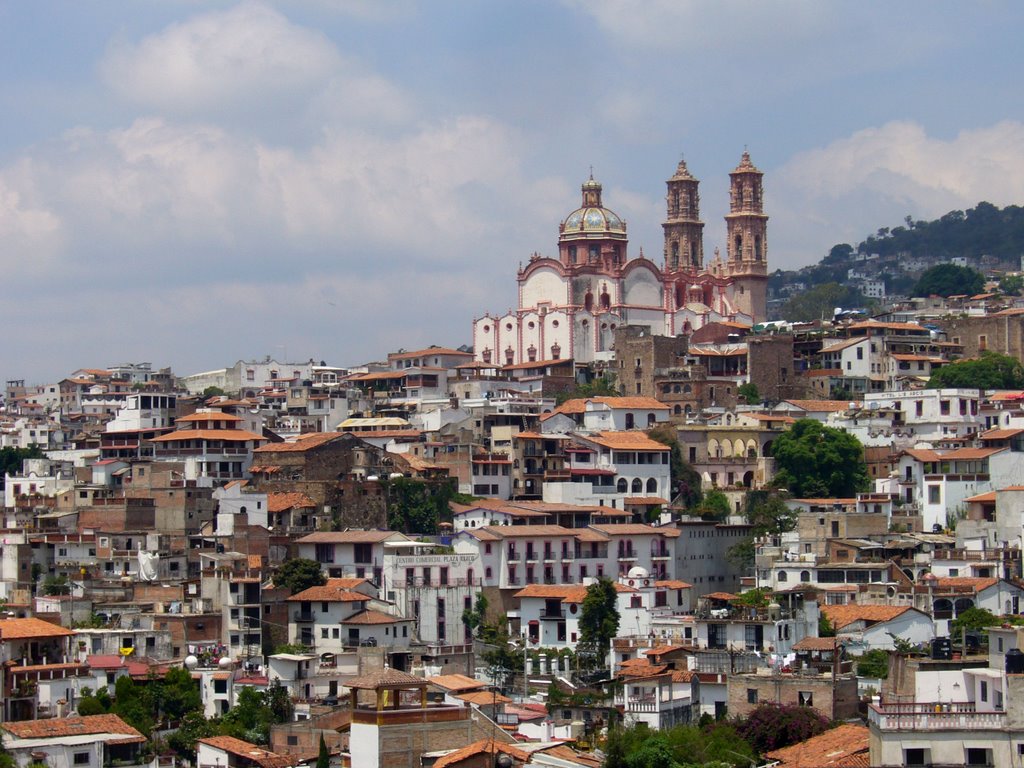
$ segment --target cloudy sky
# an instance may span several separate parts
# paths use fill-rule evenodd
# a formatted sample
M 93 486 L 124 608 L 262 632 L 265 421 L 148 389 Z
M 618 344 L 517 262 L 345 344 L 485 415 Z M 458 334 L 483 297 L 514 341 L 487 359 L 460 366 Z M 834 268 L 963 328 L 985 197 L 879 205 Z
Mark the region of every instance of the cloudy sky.
M 1024 204 L 1024 55 L 1018 41 L 1024 5 L 1012 2 L 899 2 L 612 0 L 292 0 L 232 3 L 179 0 L 65 2 L 0 2 L 0 315 L 5 331 L 0 376 L 42 383 L 78 368 L 144 360 L 188 374 L 263 355 L 354 364 L 403 348 L 467 343 L 473 317 L 514 305 L 516 267 L 532 253 L 554 254 L 558 221 L 578 204 L 579 186 L 591 169 L 605 187 L 605 203 L 629 222 L 630 249 L 660 260 L 664 186 L 681 155 L 701 181 L 707 254 L 722 241 L 728 175 L 746 146 L 766 177 L 770 267 L 790 268 L 817 261 L 834 242 L 856 242 L 875 229 L 988 201 Z

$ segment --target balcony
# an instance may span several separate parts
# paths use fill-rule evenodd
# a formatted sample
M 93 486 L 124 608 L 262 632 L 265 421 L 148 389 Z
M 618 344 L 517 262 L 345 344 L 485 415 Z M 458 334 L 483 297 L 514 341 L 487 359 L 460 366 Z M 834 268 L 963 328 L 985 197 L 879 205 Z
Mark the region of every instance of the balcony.
M 315 621 L 315 617 L 311 611 L 296 611 L 293 615 L 293 621 L 300 623 L 310 623 Z
M 977 712 L 974 704 L 964 703 L 889 703 L 881 705 L 871 704 L 868 711 L 869 723 L 883 731 L 927 731 L 1002 730 L 1006 728 L 1006 713 L 997 711 Z
M 537 562 L 538 558 L 537 552 L 528 550 L 526 553 L 526 562 L 530 563 L 531 562 Z
M 547 620 L 550 621 L 565 621 L 566 617 L 564 611 L 543 611 L 540 615 L 540 619 L 543 621 Z
M 617 559 L 620 561 L 635 561 L 637 558 L 637 552 L 633 550 L 627 550 L 619 551 Z

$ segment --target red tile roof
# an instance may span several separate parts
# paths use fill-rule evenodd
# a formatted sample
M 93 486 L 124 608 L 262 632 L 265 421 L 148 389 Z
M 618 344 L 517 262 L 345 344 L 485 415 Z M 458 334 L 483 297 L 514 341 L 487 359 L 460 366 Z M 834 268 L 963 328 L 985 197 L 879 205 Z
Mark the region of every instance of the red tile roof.
M 455 768 L 464 762 L 480 755 L 505 754 L 510 756 L 521 764 L 527 762 L 530 758 L 530 754 L 512 745 L 496 742 L 492 739 L 482 739 L 445 755 L 434 762 L 433 768 Z
M 378 611 L 369 610 L 365 610 L 341 621 L 342 624 L 369 625 L 374 625 L 393 624 L 413 620 Z
M 350 530 L 337 532 L 322 531 L 309 534 L 297 540 L 297 544 L 333 543 L 337 544 L 350 543 L 380 543 L 397 536 L 404 540 L 409 540 L 403 534 L 393 531 L 367 530 Z
M 584 440 L 596 443 L 604 447 L 617 450 L 670 451 L 670 447 L 652 439 L 642 432 L 636 431 L 607 431 L 580 437 Z
M 267 507 L 269 512 L 281 512 L 289 509 L 308 508 L 316 508 L 316 503 L 304 493 L 298 492 L 270 492 L 267 497 Z
M 913 609 L 907 606 L 871 605 L 854 603 L 845 605 L 820 605 L 820 610 L 828 619 L 836 630 L 840 630 L 858 621 L 865 621 L 868 625 L 892 620 Z
M 72 636 L 74 632 L 55 624 L 34 617 L 32 618 L 9 618 L 0 620 L 0 641 L 19 639 L 61 637 Z
M 448 674 L 446 675 L 438 675 L 428 678 L 428 682 L 438 687 L 444 688 L 449 691 L 460 692 L 483 689 L 487 687 L 487 684 L 465 675 L 457 674 Z
M 122 720 L 119 716 L 111 714 L 80 716 L 3 723 L 2 728 L 20 739 L 55 738 L 70 736 L 112 734 L 133 737 L 133 741 L 145 741 L 143 734 Z
M 288 602 L 366 602 L 372 599 L 367 595 L 353 590 L 338 583 L 347 579 L 329 579 L 326 584 L 308 588 L 287 598 Z
M 271 752 L 259 746 L 231 736 L 215 736 L 197 740 L 197 744 L 205 744 L 228 753 L 241 757 L 256 763 L 263 768 L 282 768 L 293 765 L 295 761 L 291 757 Z
M 299 436 L 294 442 L 272 443 L 256 449 L 253 453 L 299 452 L 305 452 L 340 438 L 342 434 L 335 432 L 329 433 L 309 433 Z
M 779 761 L 779 768 L 854 768 L 854 766 L 870 765 L 866 758 L 869 748 L 869 731 L 866 726 L 855 724 L 844 724 L 797 744 L 769 752 L 765 756 L 770 759 Z

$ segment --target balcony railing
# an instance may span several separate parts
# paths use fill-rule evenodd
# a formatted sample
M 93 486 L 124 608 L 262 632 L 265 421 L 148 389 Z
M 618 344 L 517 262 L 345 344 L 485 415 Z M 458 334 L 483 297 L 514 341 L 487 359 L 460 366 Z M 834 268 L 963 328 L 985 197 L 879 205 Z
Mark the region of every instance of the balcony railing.
M 1006 713 L 996 711 L 978 712 L 973 704 L 959 703 L 891 703 L 880 705 L 871 704 L 868 711 L 869 722 L 881 730 L 930 731 L 950 730 L 1000 730 L 1006 727 Z
M 294 614 L 294 622 L 314 622 L 315 618 L 312 612 L 306 611 L 296 611 Z

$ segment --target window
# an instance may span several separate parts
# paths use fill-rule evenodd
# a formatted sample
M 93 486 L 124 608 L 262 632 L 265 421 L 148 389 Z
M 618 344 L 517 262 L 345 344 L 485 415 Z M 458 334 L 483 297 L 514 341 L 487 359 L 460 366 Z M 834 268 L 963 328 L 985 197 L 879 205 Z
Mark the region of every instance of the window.
M 813 692 L 807 691 L 800 691 L 798 695 L 798 702 L 800 706 L 813 706 Z
M 752 704 L 756 705 L 758 702 L 758 693 L 757 689 L 751 688 L 747 688 L 747 700 L 748 704 Z
M 916 766 L 924 766 L 928 764 L 930 756 L 930 750 L 922 748 L 911 748 L 904 750 L 904 765 L 909 767 Z
M 84 765 L 90 765 L 91 761 L 91 752 L 76 752 L 73 756 L 73 765 L 79 766 Z
M 987 681 L 980 681 L 980 687 L 979 689 L 980 699 L 983 703 L 988 701 L 988 685 Z
M 928 504 L 941 504 L 941 486 L 937 485 L 928 485 Z

